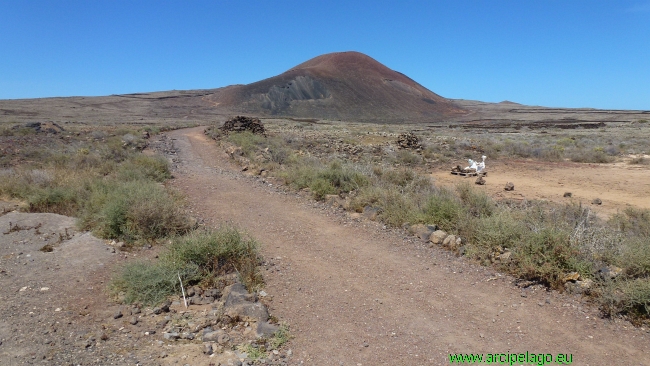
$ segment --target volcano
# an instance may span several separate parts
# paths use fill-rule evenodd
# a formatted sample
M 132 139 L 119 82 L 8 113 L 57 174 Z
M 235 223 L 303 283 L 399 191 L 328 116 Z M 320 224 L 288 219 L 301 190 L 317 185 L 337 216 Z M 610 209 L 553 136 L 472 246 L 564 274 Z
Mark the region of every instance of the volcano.
M 213 89 L 150 92 L 91 97 L 74 97 L 4 100 L 0 101 L 0 121 L 21 122 L 32 122 L 44 117 L 59 121 L 92 120 L 97 122 L 119 120 L 143 121 L 168 119 L 173 121 L 179 118 L 200 121 L 229 118 L 237 114 L 250 115 L 269 118 L 298 118 L 387 123 L 408 123 L 453 121 L 468 115 L 469 108 L 456 101 L 444 98 L 434 93 L 403 74 L 392 70 L 370 57 L 358 52 L 340 52 L 322 55 L 302 63 L 279 75 L 246 85 L 234 85 Z
M 359 52 L 339 52 L 319 56 L 300 64 L 277 76 L 246 85 L 238 85 L 219 89 L 203 99 L 211 102 L 213 106 L 237 113 L 267 116 L 386 122 L 395 122 L 438 121 L 460 116 L 466 114 L 466 110 L 452 101 L 434 93 L 403 74 L 390 69 L 372 58 Z

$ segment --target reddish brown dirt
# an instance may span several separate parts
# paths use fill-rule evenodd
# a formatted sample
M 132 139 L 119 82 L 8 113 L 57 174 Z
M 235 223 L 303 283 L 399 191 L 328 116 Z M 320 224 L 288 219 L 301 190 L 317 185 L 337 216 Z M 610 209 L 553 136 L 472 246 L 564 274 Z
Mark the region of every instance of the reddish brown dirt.
M 485 186 L 478 186 L 496 199 L 505 198 L 535 200 L 546 200 L 556 202 L 580 202 L 588 206 L 605 217 L 633 206 L 639 208 L 650 209 L 650 167 L 643 165 L 632 165 L 624 163 L 608 164 L 586 164 L 531 161 L 513 161 L 492 163 L 488 162 L 488 173 Z M 439 170 L 432 174 L 437 184 L 452 186 L 467 179 L 473 183 L 476 178 L 451 175 L 449 170 Z M 516 186 L 514 191 L 504 192 L 504 187 L 507 182 L 511 182 Z M 602 199 L 602 205 L 592 205 L 591 202 L 596 198 Z M 565 192 L 572 192 L 571 198 L 562 197 Z
M 357 222 L 318 204 L 240 173 L 231 166 L 225 154 L 203 134 L 203 127 L 169 132 L 174 139 L 181 165 L 173 184 L 186 194 L 196 214 L 218 223 L 228 221 L 246 230 L 260 241 L 264 257 L 278 259 L 279 270 L 265 273 L 266 291 L 273 296 L 271 313 L 290 324 L 294 337 L 289 346 L 294 351 L 293 364 L 334 365 L 448 365 L 448 353 L 477 353 L 540 352 L 573 354 L 573 365 L 650 365 L 650 345 L 647 330 L 631 327 L 627 322 L 599 319 L 597 311 L 578 298 L 537 290 L 524 292 L 512 284 L 512 279 L 496 274 L 490 269 L 473 265 L 436 248 L 431 249 L 400 232 L 387 230 L 372 222 Z

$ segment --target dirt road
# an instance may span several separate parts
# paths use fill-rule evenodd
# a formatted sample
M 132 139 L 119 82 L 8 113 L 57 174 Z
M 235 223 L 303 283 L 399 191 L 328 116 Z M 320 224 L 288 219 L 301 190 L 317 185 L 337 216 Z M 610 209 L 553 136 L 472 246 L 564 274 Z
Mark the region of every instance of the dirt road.
M 650 365 L 650 334 L 645 330 L 632 328 L 627 323 L 600 319 L 596 310 L 582 303 L 581 299 L 539 290 L 525 291 L 514 286 L 508 276 L 500 276 L 489 269 L 469 264 L 436 248 L 431 249 L 399 232 L 390 231 L 373 222 L 358 222 L 253 177 L 245 177 L 231 166 L 225 154 L 203 134 L 202 127 L 171 132 L 180 160 L 180 169 L 173 184 L 186 193 L 195 213 L 216 223 L 229 221 L 247 231 L 261 242 L 263 255 L 276 263 L 277 270 L 265 272 L 266 291 L 273 296 L 271 313 L 289 323 L 295 338 L 290 345 L 295 355 L 292 362 L 319 365 L 449 365 L 448 353 L 571 353 L 575 365 Z

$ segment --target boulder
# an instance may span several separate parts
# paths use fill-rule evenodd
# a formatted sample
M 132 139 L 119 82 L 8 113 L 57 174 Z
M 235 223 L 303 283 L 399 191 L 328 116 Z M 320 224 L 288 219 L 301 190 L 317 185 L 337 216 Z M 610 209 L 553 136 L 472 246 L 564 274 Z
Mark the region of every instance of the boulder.
M 574 282 L 579 280 L 580 278 L 580 274 L 577 272 L 572 272 L 563 277 L 562 280 L 564 282 Z
M 279 331 L 279 327 L 276 325 L 271 324 L 267 322 L 258 322 L 256 330 L 256 335 L 258 338 L 263 337 L 269 337 L 273 336 L 275 332 Z
M 604 266 L 597 271 L 597 274 L 601 279 L 606 280 L 611 280 L 615 278 L 623 272 L 622 268 L 621 268 L 614 266 Z
M 442 244 L 442 246 L 449 249 L 453 249 L 454 245 L 455 247 L 456 240 L 456 236 L 454 235 L 448 235 L 444 240 Z
M 245 287 L 240 282 L 227 287 L 224 291 L 224 314 L 233 319 L 239 319 L 243 321 L 267 321 L 269 317 L 268 310 L 266 306 L 256 301 L 256 294 L 249 294 Z
M 238 319 L 242 321 L 254 322 L 255 321 L 266 321 L 269 319 L 269 315 L 267 307 L 263 304 L 258 302 L 247 302 L 229 306 L 224 306 L 224 314 L 234 319 Z
M 223 293 L 224 303 L 224 307 L 228 307 L 247 302 L 254 302 L 256 299 L 254 294 L 249 293 L 244 285 L 240 283 L 236 283 L 232 285 L 225 288 Z
M 414 235 L 423 240 L 428 241 L 431 235 L 431 234 L 438 228 L 434 225 L 415 224 L 417 225 L 413 225 L 408 228 L 409 232 Z
M 210 331 L 203 334 L 202 339 L 203 342 L 218 342 L 220 336 L 225 335 L 226 335 L 225 331 L 220 329 L 218 329 L 214 331 Z
M 379 208 L 372 207 L 370 206 L 366 206 L 363 210 L 363 216 L 370 220 L 375 221 L 378 219 L 379 213 L 380 212 Z
M 448 236 L 447 233 L 441 230 L 436 230 L 430 235 L 429 240 L 432 244 L 437 245 L 438 245 L 442 244 L 446 237 Z

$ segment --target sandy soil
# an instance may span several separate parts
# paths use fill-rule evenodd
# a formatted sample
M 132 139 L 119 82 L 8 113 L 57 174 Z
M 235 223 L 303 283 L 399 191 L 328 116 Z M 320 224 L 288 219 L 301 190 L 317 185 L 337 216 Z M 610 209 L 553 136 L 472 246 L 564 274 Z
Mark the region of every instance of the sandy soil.
M 556 202 L 580 202 L 589 206 L 605 217 L 631 206 L 648 209 L 650 205 L 650 167 L 622 163 L 612 164 L 581 164 L 515 160 L 506 162 L 487 162 L 489 172 L 484 186 L 478 186 L 496 199 L 505 198 L 535 200 L 546 200 Z M 476 178 L 451 175 L 449 169 L 435 171 L 431 174 L 438 184 L 452 186 L 465 180 L 474 182 Z M 503 188 L 508 181 L 515 185 L 515 190 L 507 192 Z M 590 204 L 596 198 L 602 199 L 602 205 Z M 571 198 L 563 197 L 565 192 L 572 192 Z
M 263 255 L 277 262 L 276 270 L 266 271 L 267 292 L 272 295 L 271 312 L 289 323 L 295 338 L 290 345 L 294 353 L 292 363 L 318 365 L 448 365 L 448 353 L 477 353 L 540 352 L 572 354 L 575 365 L 650 365 L 650 345 L 647 330 L 630 327 L 626 322 L 599 319 L 597 310 L 588 306 L 579 298 L 538 290 L 523 290 L 514 286 L 511 278 L 494 273 L 491 269 L 472 265 L 437 248 L 430 248 L 399 231 L 390 231 L 375 223 L 350 219 L 344 214 L 288 192 L 270 181 L 244 176 L 230 165 L 226 155 L 202 133 L 203 127 L 170 132 L 169 136 L 175 139 L 180 166 L 173 184 L 185 193 L 195 213 L 215 223 L 230 222 L 248 231 L 261 242 Z M 509 179 L 506 166 L 496 165 L 485 189 L 497 191 L 508 179 L 515 183 L 515 193 L 561 196 L 564 191 L 573 191 L 575 199 L 601 197 L 606 209 L 616 196 L 624 204 L 635 197 L 635 192 L 626 189 L 606 195 L 608 189 L 596 190 L 599 184 L 607 184 L 605 171 L 587 174 L 594 182 L 569 183 L 569 171 L 546 184 L 559 186 L 544 192 L 533 185 L 536 177 Z M 545 170 L 540 169 L 537 177 L 545 177 Z

